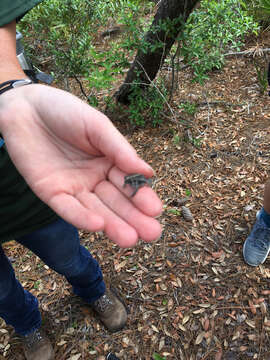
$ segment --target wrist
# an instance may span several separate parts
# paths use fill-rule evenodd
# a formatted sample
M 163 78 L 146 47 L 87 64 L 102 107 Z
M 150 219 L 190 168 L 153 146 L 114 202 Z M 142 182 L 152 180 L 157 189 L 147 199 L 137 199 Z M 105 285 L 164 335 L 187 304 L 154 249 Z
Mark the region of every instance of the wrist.
M 7 116 L 6 105 L 5 101 L 2 100 L 0 95 L 0 135 L 1 133 L 0 138 L 4 136 L 5 132 L 6 125 L 5 124 L 7 121 Z
M 23 86 L 32 84 L 33 83 L 32 80 L 28 79 L 16 79 L 12 80 L 6 81 L 2 83 L 0 83 L 0 95 L 1 95 L 7 91 Z
M 23 93 L 18 88 L 24 85 L 32 84 L 31 80 L 26 79 L 26 77 L 20 77 L 20 79 L 13 79 L 15 80 L 19 80 L 14 82 L 9 80 L 0 84 L 0 134 L 5 135 L 6 130 L 11 126 L 17 115 L 11 117 L 11 113 L 17 108 L 16 114 L 17 112 L 19 115 L 22 99 L 22 97 L 18 95 Z M 23 80 L 28 80 L 28 82 Z M 1 92 L 2 89 L 2 94 Z

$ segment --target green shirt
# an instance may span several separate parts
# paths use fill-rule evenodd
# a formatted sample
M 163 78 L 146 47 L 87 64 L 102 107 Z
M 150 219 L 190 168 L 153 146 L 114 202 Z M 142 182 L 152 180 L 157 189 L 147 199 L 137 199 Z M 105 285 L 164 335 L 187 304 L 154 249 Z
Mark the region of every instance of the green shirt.
M 57 215 L 33 193 L 13 164 L 8 154 L 5 146 L 0 147 L 0 243 L 6 241 L 18 238 L 22 236 L 30 233 L 58 219 Z M 0 27 L 12 21 L 21 17 L 34 6 L 41 2 L 41 0 L 0 0 Z
M 0 26 L 6 25 L 14 20 L 22 17 L 22 16 L 36 5 L 42 1 L 43 0 L 0 0 Z
M 54 212 L 33 193 L 15 167 L 10 159 L 5 146 L 0 148 L 0 242 L 8 241 L 20 237 L 49 224 L 59 218 Z

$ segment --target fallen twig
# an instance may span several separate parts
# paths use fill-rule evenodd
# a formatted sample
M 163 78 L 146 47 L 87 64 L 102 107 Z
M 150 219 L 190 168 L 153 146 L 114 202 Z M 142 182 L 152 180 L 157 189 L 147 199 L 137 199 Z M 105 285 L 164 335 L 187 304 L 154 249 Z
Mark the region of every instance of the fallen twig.
M 263 49 L 256 49 L 248 50 L 237 52 L 230 52 L 223 55 L 225 56 L 242 55 L 251 55 L 255 56 L 258 55 L 262 55 L 262 53 L 266 53 L 270 52 L 270 48 L 267 48 Z
M 211 101 L 207 102 L 200 102 L 195 104 L 199 106 L 212 105 L 216 105 L 233 106 L 243 106 L 247 104 L 243 103 L 231 103 L 223 101 Z

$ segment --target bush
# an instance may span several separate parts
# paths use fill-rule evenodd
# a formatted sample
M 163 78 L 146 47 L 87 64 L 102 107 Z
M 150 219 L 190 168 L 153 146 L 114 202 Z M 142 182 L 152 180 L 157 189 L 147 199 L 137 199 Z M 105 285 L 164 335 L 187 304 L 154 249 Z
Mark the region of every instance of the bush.
M 158 81 L 156 85 L 153 81 L 148 88 L 142 90 L 139 84 L 134 83 L 132 92 L 129 98 L 130 102 L 129 106 L 127 109 L 127 115 L 130 121 L 137 126 L 145 126 L 146 123 L 152 123 L 153 126 L 156 126 L 162 122 L 162 112 L 164 108 L 167 103 L 167 92 L 165 87 L 161 81 Z
M 270 16 L 269 18 L 270 12 L 270 0 L 251 0 L 253 1 L 247 0 L 241 0 L 241 4 L 245 10 L 255 18 L 261 25 L 264 29 L 270 25 Z
M 46 0 L 36 7 L 23 18 L 19 25 L 26 41 L 26 48 L 34 64 L 38 65 L 44 62 L 48 62 L 48 67 L 54 74 L 55 78 L 75 78 L 81 85 L 87 86 L 90 92 L 89 101 L 93 104 L 97 104 L 96 92 L 110 88 L 117 75 L 122 74 L 123 70 L 129 66 L 128 58 L 133 55 L 139 42 L 139 36 L 135 42 L 129 34 L 137 27 L 137 34 L 140 30 L 139 22 L 140 16 L 149 6 L 138 0 L 114 0 L 110 1 L 98 0 L 64 0 Z M 105 49 L 96 45 L 101 27 L 111 23 L 119 22 L 128 27 L 124 41 L 124 45 L 116 41 L 111 41 Z
M 248 33 L 252 32 L 256 33 L 259 28 L 255 20 L 243 8 L 238 0 L 216 0 L 210 1 L 206 0 L 202 0 L 200 8 L 193 12 L 190 16 L 187 22 L 184 30 L 179 39 L 182 43 L 180 54 L 184 57 L 184 61 L 191 66 L 194 72 L 194 80 L 201 82 L 208 78 L 207 72 L 213 69 L 220 69 L 224 63 L 224 56 L 225 52 L 232 48 L 239 49 L 242 44 L 245 37 Z

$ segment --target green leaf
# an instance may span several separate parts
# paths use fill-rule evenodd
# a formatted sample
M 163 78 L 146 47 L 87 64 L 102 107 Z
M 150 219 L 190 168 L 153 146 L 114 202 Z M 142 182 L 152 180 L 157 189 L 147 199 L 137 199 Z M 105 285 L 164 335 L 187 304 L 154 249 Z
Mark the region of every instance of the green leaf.
M 168 304 L 168 300 L 167 299 L 163 299 L 162 301 L 162 305 L 165 306 Z
M 191 194 L 191 190 L 187 189 L 186 188 L 185 194 L 186 192 L 186 196 L 190 196 Z
M 154 353 L 153 355 L 153 359 L 156 360 L 166 360 L 166 359 L 157 353 Z
M 182 213 L 177 209 L 169 209 L 168 212 L 173 214 L 175 215 L 179 215 Z

